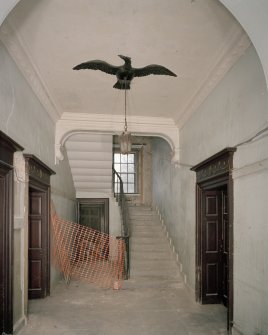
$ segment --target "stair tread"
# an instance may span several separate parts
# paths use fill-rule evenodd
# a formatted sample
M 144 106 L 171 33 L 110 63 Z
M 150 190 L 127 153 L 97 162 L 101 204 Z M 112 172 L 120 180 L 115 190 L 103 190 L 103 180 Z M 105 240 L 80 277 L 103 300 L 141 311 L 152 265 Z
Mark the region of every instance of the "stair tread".
M 168 239 L 167 239 L 158 215 L 154 210 L 144 207 L 132 206 L 129 212 L 130 218 L 130 229 L 131 233 L 130 246 L 130 280 L 135 281 L 135 287 L 150 287 L 154 286 L 161 287 L 161 286 L 166 287 L 170 285 L 177 285 L 182 283 L 179 269 L 173 256 Z

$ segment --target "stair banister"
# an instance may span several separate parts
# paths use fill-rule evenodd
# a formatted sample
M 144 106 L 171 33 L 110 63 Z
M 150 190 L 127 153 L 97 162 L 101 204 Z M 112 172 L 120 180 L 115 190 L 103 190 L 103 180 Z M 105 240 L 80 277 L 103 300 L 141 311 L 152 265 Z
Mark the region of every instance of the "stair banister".
M 126 250 L 125 257 L 125 270 L 124 268 L 125 279 L 128 279 L 130 275 L 130 258 L 129 237 L 130 237 L 129 230 L 129 221 L 128 206 L 126 196 L 124 192 L 124 187 L 123 182 L 120 176 L 114 168 L 112 168 L 113 174 L 113 190 L 115 198 L 119 205 L 121 213 L 121 230 L 122 236 L 117 237 L 124 239 L 125 243 Z M 115 181 L 117 177 L 118 182 L 116 184 Z

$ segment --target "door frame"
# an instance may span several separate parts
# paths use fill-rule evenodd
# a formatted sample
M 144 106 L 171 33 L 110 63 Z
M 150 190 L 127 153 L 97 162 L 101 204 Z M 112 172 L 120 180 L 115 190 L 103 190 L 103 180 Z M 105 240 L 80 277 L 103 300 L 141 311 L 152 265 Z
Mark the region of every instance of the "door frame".
M 80 223 L 80 204 L 89 204 L 104 205 L 104 225 L 105 229 L 104 233 L 109 234 L 109 198 L 77 198 L 77 222 Z
M 14 152 L 23 150 L 23 148 L 0 130 L 0 174 L 4 181 L 4 193 L 3 191 L 4 203 L 2 209 L 2 214 L 3 222 L 0 222 L 3 226 L 3 234 L 2 239 L 3 253 L 1 257 L 3 264 L 3 278 L 0 279 L 3 283 L 3 304 L 1 307 L 1 312 L 3 319 L 1 320 L 2 324 L 0 326 L 0 332 L 4 334 L 13 334 L 13 301 L 14 261 L 14 187 L 14 175 L 13 158 Z
M 50 295 L 50 204 L 51 196 L 50 177 L 56 173 L 35 156 L 30 154 L 23 154 L 26 162 L 26 171 L 29 176 L 29 180 L 28 193 L 29 195 L 30 189 L 37 191 L 42 192 L 46 194 L 46 205 L 47 227 L 46 239 L 47 241 L 46 245 L 47 249 L 47 253 L 46 255 L 47 261 L 46 268 L 46 272 L 45 276 L 46 280 L 44 290 L 45 288 L 45 296 Z
M 201 271 L 202 269 L 201 265 L 202 249 L 201 231 L 202 227 L 202 195 L 205 190 L 212 190 L 217 188 L 226 186 L 228 195 L 229 220 L 228 235 L 229 244 L 228 263 L 228 295 L 227 318 L 227 328 L 230 332 L 233 324 L 233 206 L 234 202 L 232 170 L 233 166 L 233 155 L 237 148 L 227 148 L 208 158 L 190 169 L 196 172 L 196 263 L 195 267 L 196 277 L 196 284 L 195 289 L 196 297 L 196 301 L 202 303 L 202 275 Z

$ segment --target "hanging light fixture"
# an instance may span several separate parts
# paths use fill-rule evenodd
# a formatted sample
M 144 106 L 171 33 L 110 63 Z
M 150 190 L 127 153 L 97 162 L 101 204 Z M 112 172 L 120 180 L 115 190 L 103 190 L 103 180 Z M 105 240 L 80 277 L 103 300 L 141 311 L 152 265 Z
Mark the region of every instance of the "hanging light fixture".
M 120 136 L 119 135 L 120 150 L 121 154 L 127 154 L 131 152 L 132 142 L 131 134 L 127 129 L 127 118 L 126 114 L 127 110 L 126 91 L 126 81 L 125 84 L 125 88 L 124 92 L 125 96 L 125 102 L 124 106 L 125 114 L 125 119 L 124 130 Z

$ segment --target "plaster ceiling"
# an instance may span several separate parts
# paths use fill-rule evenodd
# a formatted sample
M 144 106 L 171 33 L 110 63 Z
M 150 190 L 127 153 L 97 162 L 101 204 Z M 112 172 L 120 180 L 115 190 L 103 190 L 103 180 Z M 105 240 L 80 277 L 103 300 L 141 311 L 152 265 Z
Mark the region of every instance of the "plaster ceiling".
M 89 0 L 21 0 L 9 15 L 6 23 L 14 33 L 4 39 L 5 45 L 10 46 L 8 39 L 16 37 L 16 41 L 23 49 L 23 53 L 46 93 L 42 95 L 50 98 L 59 119 L 63 112 L 123 115 L 123 92 L 112 88 L 117 78 L 99 71 L 72 71 L 73 66 L 88 60 L 101 59 L 116 65 L 122 64 L 119 54 L 130 56 L 134 67 L 142 67 L 151 63 L 164 65 L 177 74 L 178 78 L 163 76 L 150 76 L 142 78 L 134 78 L 128 99 L 128 113 L 133 116 L 163 117 L 171 118 L 180 126 L 186 119 L 187 110 L 193 111 L 211 91 L 240 55 L 248 44 L 240 41 L 247 38 L 241 27 L 228 11 L 217 0 Z M 23 63 L 22 57 L 16 59 L 16 49 L 13 42 L 13 55 L 17 63 Z M 31 78 L 29 69 L 23 73 Z

